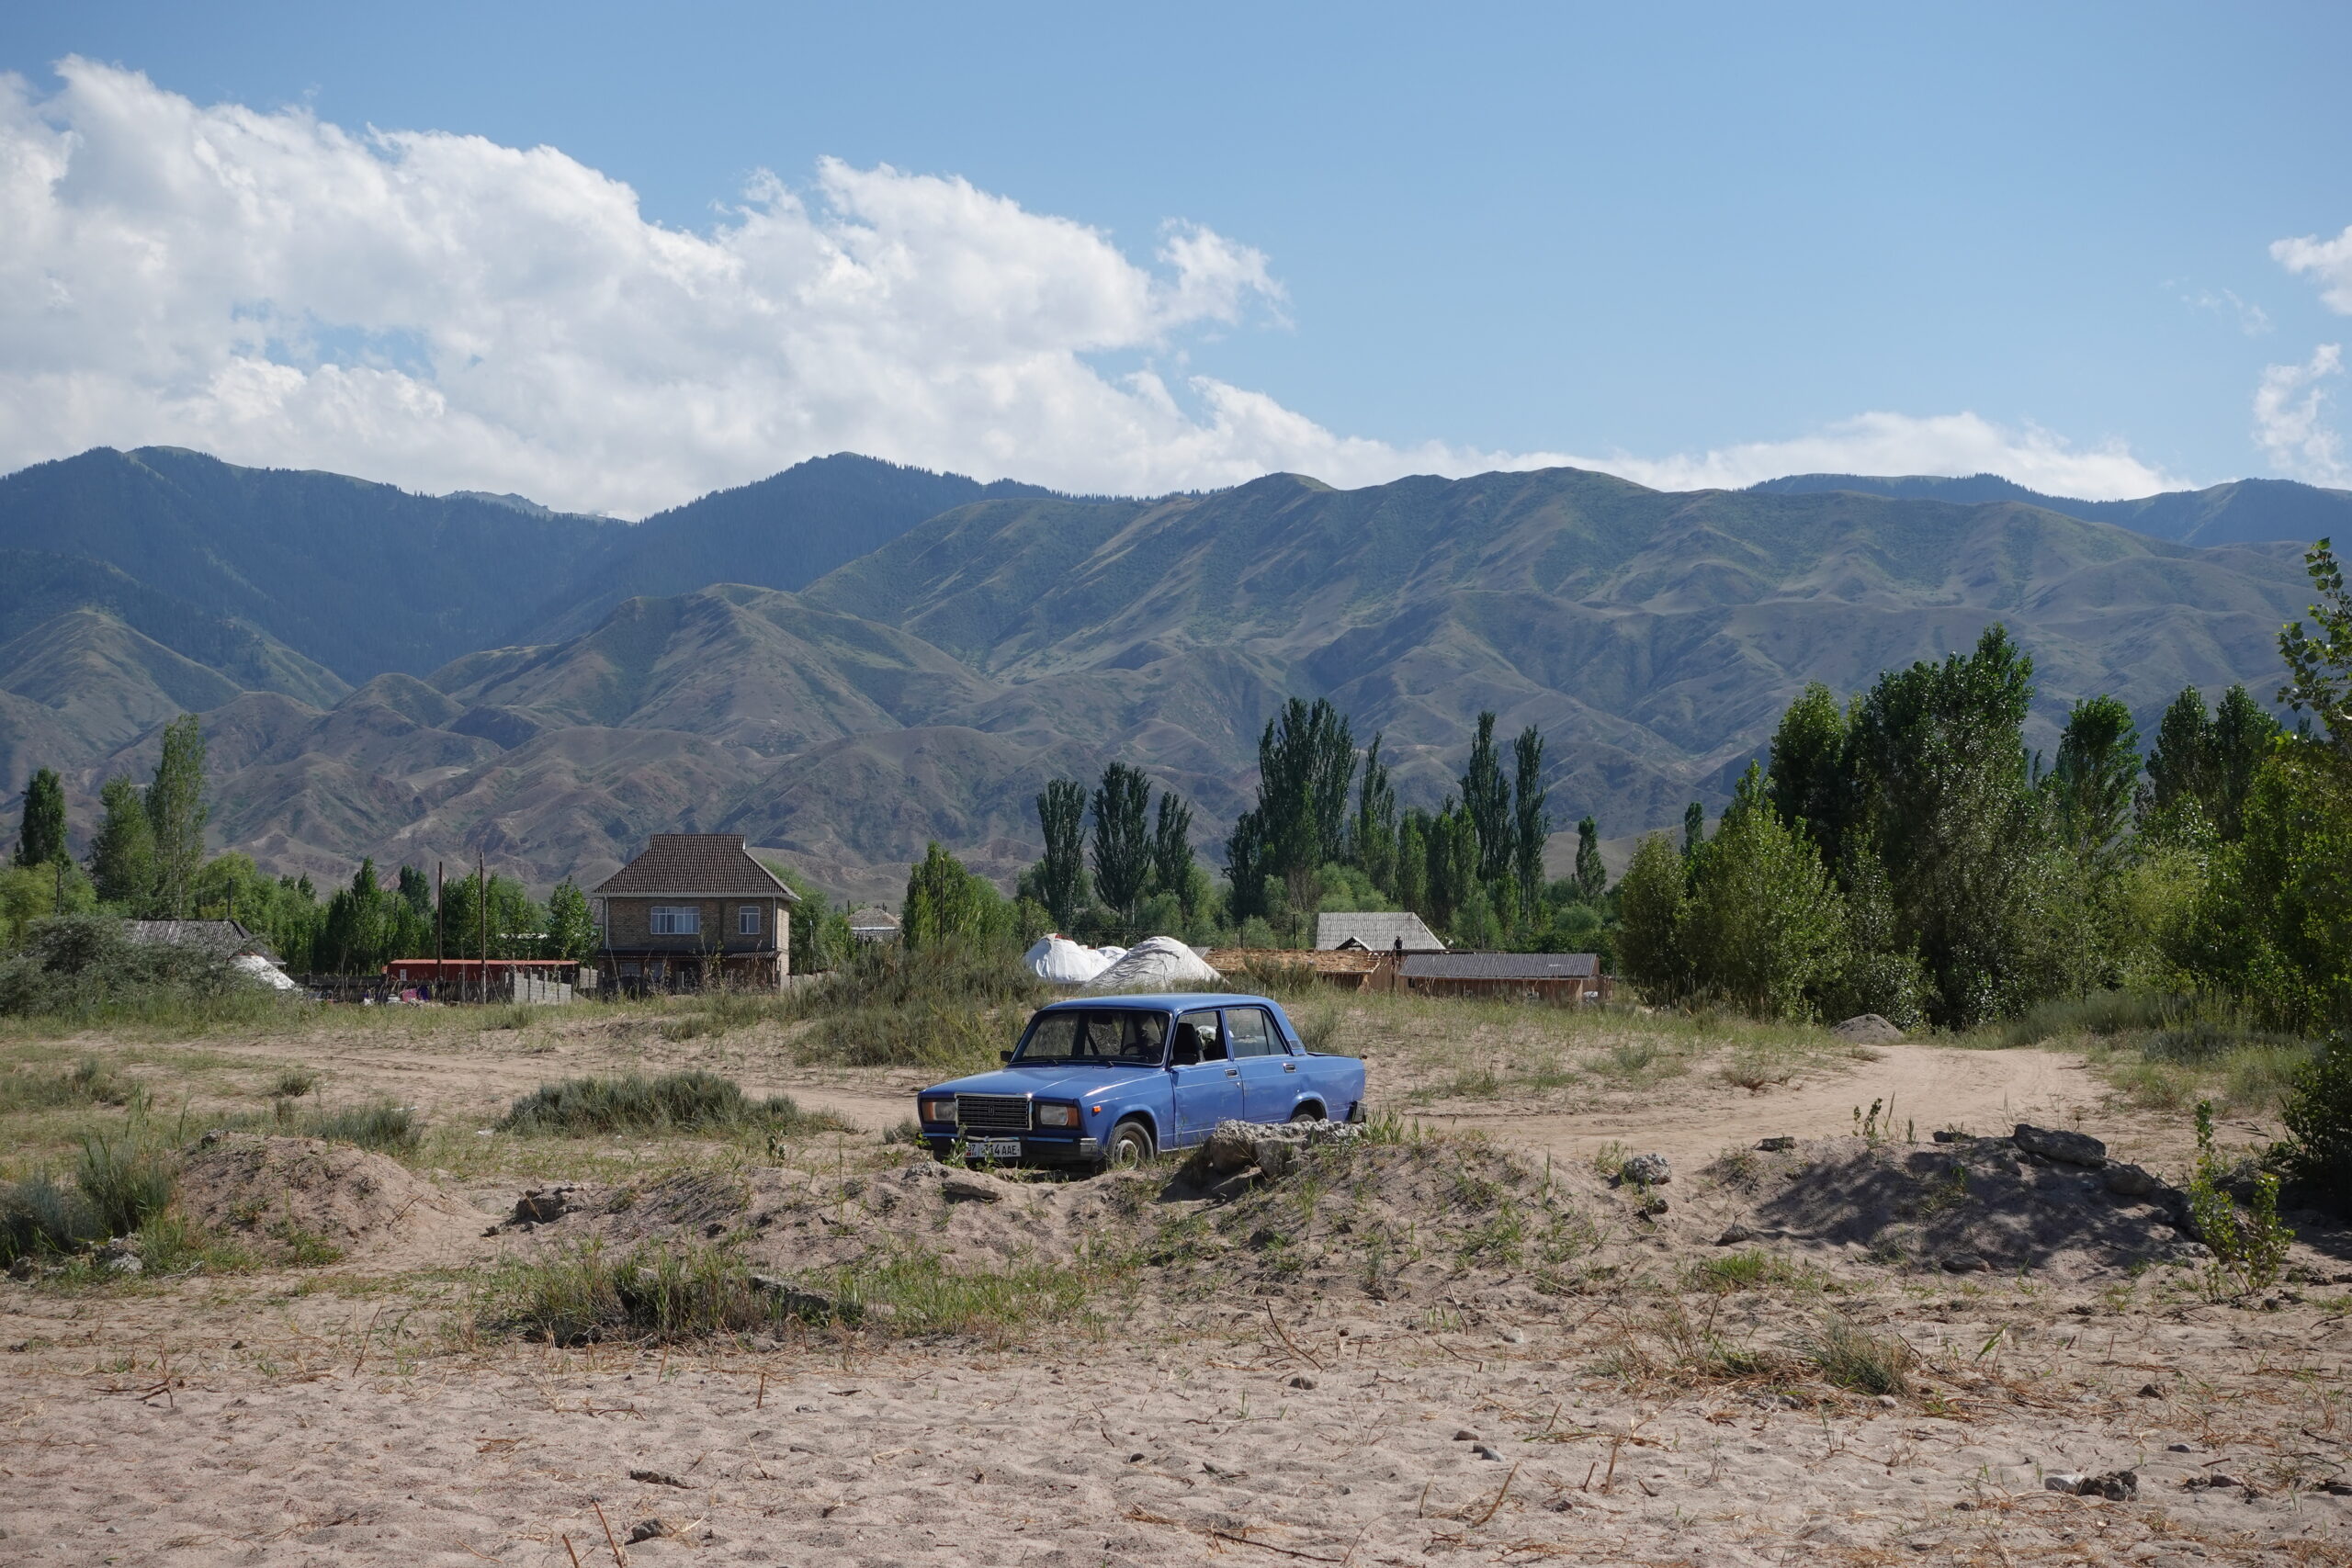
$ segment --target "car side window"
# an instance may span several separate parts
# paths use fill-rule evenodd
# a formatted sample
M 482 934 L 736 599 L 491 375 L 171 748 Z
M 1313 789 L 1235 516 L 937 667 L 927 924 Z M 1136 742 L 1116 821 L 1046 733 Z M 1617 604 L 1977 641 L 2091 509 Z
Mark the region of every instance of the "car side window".
M 1178 1020 L 1172 1063 L 1179 1066 L 1224 1059 L 1227 1053 L 1219 1032 L 1217 1013 L 1211 1010 L 1183 1014 Z
M 1227 1010 L 1225 1015 L 1226 1027 L 1233 1055 L 1238 1058 L 1281 1054 L 1281 1046 L 1274 1035 L 1269 1018 L 1261 1009 L 1250 1008 Z

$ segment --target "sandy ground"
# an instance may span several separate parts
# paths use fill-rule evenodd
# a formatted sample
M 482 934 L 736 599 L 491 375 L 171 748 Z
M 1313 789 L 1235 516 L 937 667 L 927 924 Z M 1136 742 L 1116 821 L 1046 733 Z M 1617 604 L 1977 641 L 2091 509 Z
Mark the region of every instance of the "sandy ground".
M 707 1235 L 701 1177 L 542 1226 L 484 1235 L 520 1185 L 481 1178 L 418 1203 L 386 1172 L 375 1204 L 347 1204 L 350 1256 L 332 1266 L 85 1291 L 0 1281 L 0 1562 L 77 1564 L 761 1564 L 1291 1562 L 2352 1564 L 2352 1233 L 2303 1214 L 2286 1284 L 2227 1305 L 2200 1299 L 2190 1256 L 2154 1206 L 2111 1196 L 2094 1176 L 1984 1145 L 1962 1181 L 1930 1128 L 2003 1132 L 2018 1118 L 2090 1129 L 2124 1155 L 2177 1175 L 2180 1130 L 2108 1104 L 2071 1056 L 1899 1045 L 1753 1093 L 1696 1073 L 1617 1091 L 1424 1103 L 1430 1125 L 1492 1135 L 1356 1153 L 1355 1179 L 1193 1188 L 1069 1182 L 966 1203 L 870 1136 L 821 1143 L 800 1166 L 746 1181 L 716 1220 L 768 1268 L 815 1268 L 914 1238 L 974 1269 L 1071 1256 L 1091 1238 L 1143 1236 L 1145 1261 L 1078 1318 L 919 1338 L 840 1325 L 691 1347 L 558 1348 L 471 1328 L 468 1292 L 498 1259 L 551 1252 L 582 1236 Z M 343 1093 L 392 1092 L 444 1119 L 481 1119 L 541 1080 L 590 1067 L 715 1064 L 878 1129 L 896 1122 L 919 1074 L 823 1074 L 762 1060 L 758 1043 L 654 1042 L 630 1034 L 417 1042 L 381 1033 L 316 1045 L 313 1059 Z M 1915 1354 L 1910 1387 L 1883 1398 L 1826 1383 L 1802 1358 L 1833 1317 Z M 1596 1175 L 1588 1157 L 1604 1141 L 1670 1155 L 1664 1213 Z M 1729 1223 L 1752 1224 L 1773 1279 L 1728 1291 L 1701 1278 Z M 2047 1491 L 2047 1474 L 2133 1471 L 2139 1495 L 2121 1501 Z M 1872 1098 L 1916 1122 L 1917 1145 L 1840 1137 Z M 205 1043 L 231 1074 L 286 1060 L 285 1043 Z M 1810 1140 L 1789 1155 L 1706 1162 L 1775 1134 Z M 1937 1262 L 1965 1244 L 1996 1266 L 1956 1275 Z M 1481 1251 L 1501 1222 L 1525 1225 L 1525 1247 Z

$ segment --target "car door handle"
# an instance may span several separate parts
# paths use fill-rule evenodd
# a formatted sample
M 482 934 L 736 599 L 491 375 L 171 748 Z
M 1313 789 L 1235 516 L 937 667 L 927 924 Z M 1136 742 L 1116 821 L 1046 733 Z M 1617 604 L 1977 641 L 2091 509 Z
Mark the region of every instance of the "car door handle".
M 1238 1077 L 1238 1069 L 1236 1067 L 1227 1067 L 1225 1071 L 1225 1076 L 1233 1077 Z
M 1285 1063 L 1283 1069 L 1286 1072 L 1295 1072 L 1297 1070 L 1296 1064 L 1293 1063 Z

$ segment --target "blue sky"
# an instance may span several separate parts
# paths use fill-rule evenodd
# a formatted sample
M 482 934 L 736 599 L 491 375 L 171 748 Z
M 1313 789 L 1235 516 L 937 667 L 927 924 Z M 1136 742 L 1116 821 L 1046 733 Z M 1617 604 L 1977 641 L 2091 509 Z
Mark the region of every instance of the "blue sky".
M 136 344 L 87 345 L 119 328 L 96 318 L 35 334 L 87 416 L 56 416 L 57 381 L 22 389 L 0 458 L 172 435 L 254 460 L 313 461 L 424 485 L 473 482 L 629 513 L 841 443 L 913 461 L 1114 489 L 1217 480 L 1253 466 L 1322 466 L 1340 482 L 1513 460 L 1603 460 L 1649 481 L 1747 479 L 1849 457 L 1875 471 L 1997 467 L 2031 484 L 2107 493 L 2274 472 L 2348 484 L 2334 345 L 2352 334 L 2352 187 L 2351 10 L 2340 6 L 206 6 L 101 4 L 12 9 L 0 23 L 0 68 L 22 77 L 26 114 L 90 146 L 131 146 L 159 117 L 119 90 L 77 96 L 53 68 L 70 56 L 142 75 L 160 103 L 306 115 L 364 142 L 371 128 L 542 148 L 629 188 L 650 224 L 709 236 L 769 174 L 798 202 L 894 243 L 956 221 L 939 184 L 828 190 L 819 163 L 965 181 L 978 196 L 1098 231 L 1143 280 L 1107 277 L 1101 258 L 961 238 L 914 268 L 853 366 L 800 338 L 741 350 L 794 365 L 787 385 L 709 342 L 665 367 L 657 344 L 620 352 L 615 402 L 659 403 L 649 385 L 703 389 L 686 462 L 628 447 L 625 425 L 577 441 L 528 410 L 537 376 L 505 338 L 508 304 L 434 295 L 390 312 L 293 274 L 234 278 L 166 304 Z M 221 367 L 364 361 L 352 343 L 391 344 L 375 389 L 262 406 Z M 1136 406 L 1070 421 L 1068 371 L 1012 415 L 981 392 L 1034 355 L 1069 357 Z M 1045 341 L 1058 295 L 1007 306 L 1000 293 L 1050 271 L 1069 288 L 1164 291 L 1108 323 Z M 151 352 L 154 336 L 227 311 L 272 316 L 268 344 Z M 94 300 L 107 257 L 89 231 L 42 262 L 51 288 Z M 964 366 L 959 389 L 901 397 L 929 340 Z M 378 391 L 399 407 L 446 395 L 446 432 L 350 412 Z M 107 156 L 117 229 L 163 175 L 121 174 L 138 149 Z M 1190 273 L 1161 254 L 1170 235 L 1202 232 L 1221 248 Z M 516 202 L 461 170 L 445 176 L 491 208 Z M 788 310 L 793 288 L 778 281 L 741 311 Z M 457 252 L 503 243 L 481 212 Z M 2303 236 L 2319 242 L 2292 271 L 2272 247 Z

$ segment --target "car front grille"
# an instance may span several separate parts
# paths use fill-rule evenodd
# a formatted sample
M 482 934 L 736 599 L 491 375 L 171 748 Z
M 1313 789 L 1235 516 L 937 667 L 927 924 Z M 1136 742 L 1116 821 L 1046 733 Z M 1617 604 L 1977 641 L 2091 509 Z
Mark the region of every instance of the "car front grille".
M 1030 1101 L 1026 1097 L 977 1094 L 959 1094 L 956 1099 L 958 1122 L 964 1129 L 973 1132 L 1025 1132 L 1030 1128 L 1031 1113 Z

